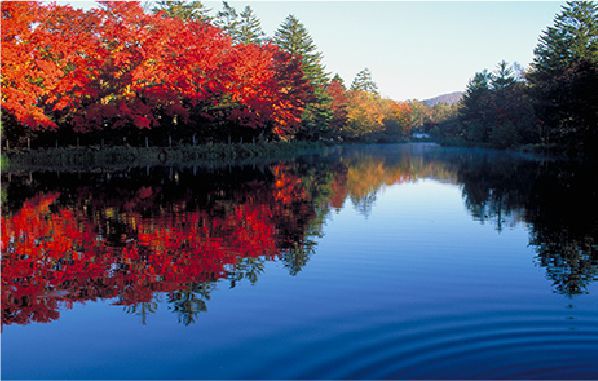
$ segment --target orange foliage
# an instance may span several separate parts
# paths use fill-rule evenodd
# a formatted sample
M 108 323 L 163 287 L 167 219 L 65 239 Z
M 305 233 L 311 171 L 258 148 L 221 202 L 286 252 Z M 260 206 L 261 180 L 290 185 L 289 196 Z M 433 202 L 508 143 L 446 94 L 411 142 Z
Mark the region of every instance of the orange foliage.
M 32 129 L 55 129 L 59 126 L 72 126 L 78 133 L 95 129 L 127 127 L 149 128 L 178 123 L 186 124 L 191 110 L 201 110 L 249 128 L 272 128 L 273 132 L 281 135 L 291 131 L 298 125 L 309 90 L 298 59 L 282 52 L 274 45 L 241 44 L 233 46 L 231 38 L 214 26 L 199 20 L 183 20 L 168 16 L 164 13 L 146 14 L 138 2 L 101 2 L 101 8 L 83 11 L 60 5 L 42 5 L 37 2 L 2 2 L 2 108 L 15 117 L 17 122 Z

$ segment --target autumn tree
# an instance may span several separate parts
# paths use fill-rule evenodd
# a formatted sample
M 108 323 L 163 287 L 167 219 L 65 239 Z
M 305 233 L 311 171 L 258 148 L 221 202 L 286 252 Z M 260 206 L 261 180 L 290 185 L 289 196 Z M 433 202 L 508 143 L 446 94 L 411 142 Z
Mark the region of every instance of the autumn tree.
M 10 137 L 17 126 L 24 128 L 19 137 L 49 130 L 57 130 L 59 126 L 67 123 L 74 110 L 96 95 L 97 91 L 91 84 L 94 78 L 98 77 L 101 64 L 106 54 L 94 36 L 98 19 L 95 14 L 76 10 L 69 6 L 51 5 L 42 5 L 36 2 L 3 2 L 1 6 L 2 12 L 2 102 L 4 133 Z
M 332 118 L 330 122 L 330 128 L 333 133 L 336 134 L 340 133 L 346 124 L 348 116 L 349 99 L 347 94 L 347 90 L 341 77 L 336 73 L 327 88 L 327 91 L 331 99 Z
M 352 90 L 348 92 L 349 102 L 349 106 L 347 111 L 348 117 L 348 121 L 343 131 L 343 135 L 346 139 L 353 140 L 363 139 L 375 133 L 381 132 L 383 129 L 384 114 L 382 106 L 381 99 L 378 95 L 371 92 L 360 90 Z
M 413 118 L 414 110 L 410 102 L 399 102 L 386 98 L 381 100 L 384 118 L 383 119 L 384 130 L 382 139 L 386 141 L 396 141 L 406 139 L 414 126 Z

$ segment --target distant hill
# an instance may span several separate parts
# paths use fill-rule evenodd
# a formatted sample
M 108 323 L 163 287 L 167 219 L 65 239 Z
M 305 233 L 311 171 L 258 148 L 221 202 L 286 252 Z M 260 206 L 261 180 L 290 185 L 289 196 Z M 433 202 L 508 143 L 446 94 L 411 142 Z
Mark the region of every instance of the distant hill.
M 433 98 L 422 100 L 423 103 L 429 106 L 433 106 L 439 103 L 443 103 L 452 104 L 458 103 L 461 99 L 464 93 L 463 91 L 457 91 L 447 94 L 443 94 Z

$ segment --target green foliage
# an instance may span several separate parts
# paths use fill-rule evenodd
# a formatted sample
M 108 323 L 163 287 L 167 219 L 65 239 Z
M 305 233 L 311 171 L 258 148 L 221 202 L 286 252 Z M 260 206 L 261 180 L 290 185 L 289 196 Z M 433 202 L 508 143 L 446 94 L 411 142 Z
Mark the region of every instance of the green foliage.
M 544 144 L 555 145 L 572 154 L 596 155 L 596 148 L 598 148 L 598 101 L 596 93 L 598 86 L 598 5 L 593 2 L 567 2 L 555 19 L 553 26 L 548 27 L 541 37 L 538 46 L 535 50 L 535 56 L 531 72 L 527 75 L 531 85 L 531 95 L 534 107 L 542 123 L 543 129 L 542 136 Z
M 236 42 L 238 38 L 239 23 L 237 13 L 235 8 L 229 5 L 227 1 L 223 1 L 223 9 L 217 13 L 216 17 L 214 20 L 214 24 L 223 30 Z
M 322 63 L 322 53 L 317 50 L 312 38 L 303 24 L 294 15 L 289 15 L 283 22 L 275 33 L 274 43 L 290 54 L 302 57 L 302 65 L 305 76 L 313 86 L 325 86 L 328 82 L 328 76 Z
M 515 70 L 511 67 L 509 67 L 506 61 L 502 60 L 498 65 L 498 69 L 495 75 L 491 79 L 491 84 L 493 89 L 500 91 L 508 88 L 513 85 L 516 81 L 514 74 Z
M 367 91 L 375 94 L 379 94 L 378 89 L 376 82 L 373 80 L 371 71 L 366 67 L 361 71 L 357 73 L 355 78 L 351 85 L 351 90 L 358 90 Z
M 333 115 L 331 107 L 331 99 L 325 90 L 328 83 L 328 76 L 322 63 L 322 53 L 317 50 L 312 38 L 303 24 L 293 15 L 289 15 L 280 26 L 277 31 L 274 38 L 274 43 L 287 52 L 293 55 L 301 57 L 304 76 L 313 87 L 312 97 L 311 101 L 307 103 L 302 118 L 302 129 L 296 134 L 300 138 L 311 140 L 317 140 L 324 137 L 330 133 L 330 122 Z
M 486 70 L 476 73 L 468 85 L 467 90 L 463 98 L 459 109 L 457 122 L 462 126 L 455 129 L 455 123 L 451 125 L 452 141 L 461 139 L 468 144 L 479 144 L 503 148 L 516 146 L 520 144 L 535 143 L 539 138 L 539 132 L 536 126 L 536 120 L 531 102 L 527 93 L 527 87 L 519 78 L 520 67 L 516 65 L 509 66 L 504 60 L 499 63 L 496 71 L 492 74 Z
M 344 81 L 341 76 L 337 73 L 335 73 L 331 81 L 336 81 L 340 83 L 344 88 L 345 86 Z
M 209 9 L 205 7 L 201 1 L 165 0 L 162 0 L 153 2 L 151 8 L 154 13 L 161 11 L 164 11 L 169 17 L 177 17 L 186 20 L 199 20 L 208 21 L 212 18 L 209 15 Z
M 585 1 L 569 1 L 563 7 L 560 13 L 554 17 L 554 26 L 549 26 L 539 39 L 539 43 L 534 52 L 535 56 L 533 64 L 533 78 L 544 79 L 549 76 L 561 73 L 574 62 L 587 61 L 596 66 L 598 58 L 598 20 L 598 6 L 595 2 Z
M 251 44 L 249 43 L 261 44 L 265 38 L 265 34 L 262 29 L 260 21 L 250 6 L 246 6 L 240 14 L 237 13 L 236 9 L 228 4 L 228 2 L 224 1 L 222 10 L 218 12 L 216 17 L 214 20 L 214 24 L 225 31 L 233 40 L 234 44 Z
M 239 42 L 244 44 L 253 43 L 259 44 L 264 40 L 265 34 L 262 29 L 260 21 L 255 14 L 250 6 L 246 6 L 240 16 L 238 27 L 238 36 Z

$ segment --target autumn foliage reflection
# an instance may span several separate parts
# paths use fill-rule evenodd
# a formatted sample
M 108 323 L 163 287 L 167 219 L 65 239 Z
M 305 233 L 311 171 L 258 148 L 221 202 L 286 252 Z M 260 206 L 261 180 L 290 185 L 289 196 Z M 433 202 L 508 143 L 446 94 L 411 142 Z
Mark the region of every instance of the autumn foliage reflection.
M 76 303 L 106 299 L 144 318 L 157 309 L 156 297 L 165 298 L 169 307 L 184 324 L 191 324 L 206 307 L 206 302 L 216 287 L 235 287 L 239 282 L 256 283 L 267 261 L 278 261 L 292 275 L 299 274 L 314 253 L 317 239 L 323 235 L 327 216 L 351 202 L 357 211 L 367 216 L 372 208 L 379 190 L 386 186 L 428 178 L 461 186 L 465 203 L 473 218 L 501 229 L 522 222 L 529 224 L 530 244 L 538 252 L 534 262 L 543 267 L 556 292 L 572 295 L 584 292 L 598 276 L 596 207 L 584 203 L 595 198 L 596 181 L 591 169 L 505 157 L 469 151 L 387 152 L 376 146 L 370 152 L 363 148 L 333 158 L 313 157 L 286 164 L 198 173 L 192 168 L 133 169 L 131 173 L 79 174 L 16 176 L 2 189 L 8 200 L 3 202 L 2 235 L 2 324 L 48 322 L 59 318 L 59 311 Z M 576 212 L 583 209 L 590 211 L 582 215 Z
M 246 195 L 239 194 L 237 200 L 219 200 L 208 208 L 191 208 L 183 197 L 167 208 L 153 204 L 160 201 L 160 187 L 140 187 L 130 199 L 114 206 L 109 204 L 114 200 L 96 200 L 88 189 L 79 189 L 75 202 L 57 192 L 39 194 L 26 200 L 15 214 L 2 217 L 2 242 L 3 258 L 2 283 L 3 323 L 46 322 L 58 318 L 58 305 L 64 303 L 68 308 L 75 302 L 115 297 L 115 304 L 130 305 L 151 301 L 155 292 L 170 293 L 171 298 L 176 298 L 175 293 L 193 288 L 197 285 L 227 279 L 232 286 L 245 277 L 254 283 L 257 279 L 255 272 L 261 262 L 280 258 L 289 248 L 302 244 L 304 226 L 314 215 L 299 178 L 291 175 L 280 166 L 272 168 L 273 182 L 248 184 L 255 190 Z

